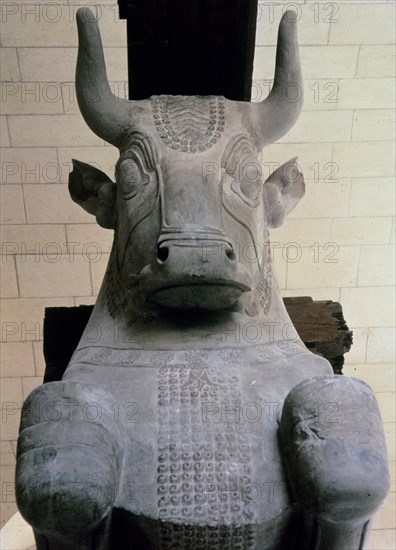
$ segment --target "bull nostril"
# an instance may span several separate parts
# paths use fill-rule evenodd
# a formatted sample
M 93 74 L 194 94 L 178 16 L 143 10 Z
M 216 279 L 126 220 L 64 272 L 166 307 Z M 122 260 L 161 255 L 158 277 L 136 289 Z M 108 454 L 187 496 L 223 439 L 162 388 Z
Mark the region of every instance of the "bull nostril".
M 165 246 L 158 246 L 157 253 L 157 259 L 159 263 L 165 263 L 169 255 L 169 248 Z
M 227 247 L 226 250 L 226 255 L 229 260 L 233 262 L 237 261 L 236 260 L 236 255 L 234 251 L 231 247 Z

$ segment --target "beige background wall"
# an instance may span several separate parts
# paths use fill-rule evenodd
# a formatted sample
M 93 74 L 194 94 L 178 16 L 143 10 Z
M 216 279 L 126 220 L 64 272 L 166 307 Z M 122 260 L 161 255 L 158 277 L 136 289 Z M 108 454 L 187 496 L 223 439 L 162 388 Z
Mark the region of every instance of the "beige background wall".
M 305 80 L 305 109 L 298 123 L 280 142 L 264 150 L 263 171 L 268 173 L 269 163 L 282 163 L 298 155 L 307 182 L 307 195 L 280 230 L 273 230 L 274 256 L 284 296 L 312 295 L 315 299 L 332 299 L 341 301 L 347 322 L 354 331 L 354 345 L 347 357 L 345 372 L 366 379 L 376 390 L 382 411 L 393 469 L 395 464 L 394 367 L 394 84 L 394 3 L 390 1 L 294 2 L 266 2 L 259 5 L 253 96 L 257 101 L 266 95 L 273 73 L 277 24 L 286 5 L 299 17 L 300 44 Z M 111 232 L 102 229 L 68 198 L 67 181 L 71 158 L 91 162 L 111 176 L 118 152 L 89 131 L 79 114 L 73 87 L 77 40 L 75 13 L 78 6 L 75 2 L 34 2 L 5 2 L 2 7 L 1 71 L 3 80 L 1 102 L 1 200 L 2 242 L 1 277 L 2 351 L 1 355 L 3 414 L 1 426 L 2 488 L 2 524 L 15 510 L 12 482 L 20 403 L 41 382 L 44 368 L 42 353 L 42 328 L 44 307 L 94 303 L 111 247 Z M 116 4 L 96 1 L 98 10 L 109 76 L 114 91 L 120 95 L 125 92 L 126 68 L 126 23 L 118 21 Z M 394 525 L 395 511 L 395 492 L 376 519 L 370 549 L 396 549 Z

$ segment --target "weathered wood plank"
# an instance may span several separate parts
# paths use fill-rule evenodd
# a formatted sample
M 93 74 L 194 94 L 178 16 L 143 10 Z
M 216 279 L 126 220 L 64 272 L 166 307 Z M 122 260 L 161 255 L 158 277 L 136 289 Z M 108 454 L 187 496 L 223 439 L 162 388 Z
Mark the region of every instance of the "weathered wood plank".
M 292 298 L 284 298 L 284 303 L 291 319 L 300 337 L 304 343 L 312 352 L 325 357 L 331 364 L 335 373 L 340 374 L 344 363 L 344 354 L 350 350 L 352 343 L 352 331 L 350 331 L 344 319 L 341 304 L 330 300 L 320 301 L 315 301 L 310 297 L 294 297 Z

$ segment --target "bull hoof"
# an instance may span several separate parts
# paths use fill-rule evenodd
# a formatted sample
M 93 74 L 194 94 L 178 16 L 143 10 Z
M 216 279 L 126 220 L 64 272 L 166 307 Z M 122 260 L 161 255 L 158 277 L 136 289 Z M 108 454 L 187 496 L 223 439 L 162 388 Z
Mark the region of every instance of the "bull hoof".
M 113 465 L 106 456 L 97 451 L 89 453 L 83 447 L 71 449 L 66 447 L 45 446 L 25 453 L 19 458 L 16 476 L 18 505 L 22 515 L 39 533 L 67 541 L 93 531 L 111 511 L 116 495 L 116 479 Z
M 118 491 L 120 460 L 120 447 L 115 424 L 111 433 L 109 429 L 110 418 L 106 416 L 107 396 L 101 392 L 95 392 L 96 403 L 100 403 L 102 413 L 99 421 L 89 421 L 81 413 L 85 404 L 82 398 L 91 396 L 87 388 L 77 383 L 57 382 L 39 388 L 29 396 L 22 411 L 21 430 L 18 446 L 18 456 L 16 474 L 16 493 L 18 506 L 24 518 L 39 533 L 62 543 L 70 543 L 93 531 L 111 511 Z M 65 405 L 72 403 L 75 416 L 64 416 Z M 48 402 L 54 403 L 53 410 L 48 408 Z M 46 405 L 46 412 L 44 416 L 42 404 Z
M 336 522 L 360 522 L 368 520 L 383 503 L 389 490 L 390 481 L 384 433 L 376 398 L 370 387 L 360 380 L 345 376 L 326 375 L 306 380 L 295 387 L 286 398 L 282 414 L 280 429 L 280 438 L 289 478 L 297 498 L 306 512 L 324 521 Z

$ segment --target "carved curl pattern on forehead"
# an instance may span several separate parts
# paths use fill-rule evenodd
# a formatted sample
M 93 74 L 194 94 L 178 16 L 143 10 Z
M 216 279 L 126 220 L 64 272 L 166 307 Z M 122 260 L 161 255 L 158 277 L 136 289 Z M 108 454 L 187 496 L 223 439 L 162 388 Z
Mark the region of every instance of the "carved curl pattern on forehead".
M 197 153 L 203 152 L 215 145 L 222 136 L 225 124 L 225 98 L 221 96 L 174 96 L 163 95 L 150 97 L 153 110 L 153 120 L 157 133 L 167 146 L 180 152 Z

